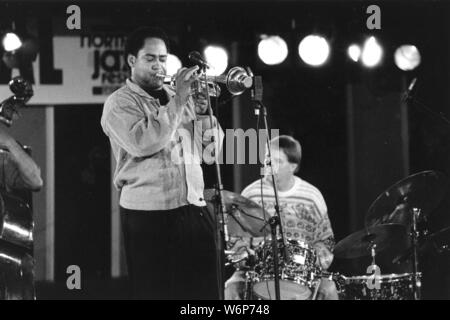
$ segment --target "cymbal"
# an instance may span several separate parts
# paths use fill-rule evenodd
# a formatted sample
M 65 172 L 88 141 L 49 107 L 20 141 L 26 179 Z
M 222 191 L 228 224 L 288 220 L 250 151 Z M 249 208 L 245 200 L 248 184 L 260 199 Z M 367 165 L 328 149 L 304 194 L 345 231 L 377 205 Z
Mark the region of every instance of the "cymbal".
M 336 257 L 350 259 L 371 255 L 372 244 L 376 245 L 375 250 L 377 254 L 391 248 L 397 247 L 394 249 L 398 251 L 398 246 L 392 246 L 395 244 L 403 243 L 403 239 L 407 238 L 406 228 L 400 224 L 386 224 L 367 228 L 351 234 L 336 244 L 333 252 Z
M 239 237 L 261 237 L 267 234 L 270 234 L 270 226 L 265 222 L 270 216 L 261 206 L 241 195 L 230 191 L 222 190 L 222 196 L 225 207 L 225 220 L 229 237 L 230 236 Z M 214 212 L 214 207 L 216 199 L 215 193 L 216 189 L 206 189 L 204 192 L 204 197 L 210 212 Z
M 434 171 L 425 171 L 410 176 L 398 182 L 381 194 L 378 197 L 371 205 L 366 215 L 365 222 L 366 227 L 383 224 L 392 223 L 398 223 L 407 227 L 411 225 L 412 219 L 411 208 L 420 209 L 422 215 L 429 216 L 431 213 L 439 204 L 447 190 L 448 181 L 446 175 L 442 173 Z

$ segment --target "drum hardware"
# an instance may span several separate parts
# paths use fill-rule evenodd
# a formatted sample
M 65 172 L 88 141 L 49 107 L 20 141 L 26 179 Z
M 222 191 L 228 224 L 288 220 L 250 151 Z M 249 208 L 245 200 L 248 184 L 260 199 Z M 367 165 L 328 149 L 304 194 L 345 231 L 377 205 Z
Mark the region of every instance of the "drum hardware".
M 276 298 L 275 293 L 276 288 L 275 283 L 276 278 L 275 273 L 277 268 L 279 273 L 280 289 L 280 300 L 304 300 L 314 298 L 314 289 L 318 284 L 317 280 L 322 276 L 322 270 L 317 264 L 317 256 L 315 250 L 305 243 L 295 240 L 287 240 L 286 246 L 287 258 L 282 258 L 276 259 L 273 255 L 273 241 L 263 242 L 256 250 L 256 265 L 248 275 L 248 279 L 251 279 L 253 294 L 260 299 L 269 300 Z M 277 250 L 277 254 L 281 257 L 283 244 L 282 239 L 278 238 L 277 243 L 280 250 Z M 279 266 L 275 269 L 277 262 Z
M 439 254 L 444 253 L 449 250 L 449 246 L 447 242 L 450 235 L 450 227 L 446 227 L 432 234 L 430 234 L 427 232 L 420 235 L 419 236 L 418 255 L 421 256 L 426 252 L 433 250 Z M 401 263 L 410 259 L 412 254 L 412 247 L 410 249 L 400 255 L 396 256 L 392 261 L 392 263 L 397 264 Z
M 350 259 L 362 257 L 370 255 L 374 246 L 376 247 L 378 252 L 394 251 L 391 253 L 396 254 L 402 253 L 408 248 L 403 245 L 404 241 L 407 237 L 406 229 L 403 225 L 391 223 L 392 224 L 376 225 L 378 226 L 369 227 L 351 234 L 336 244 L 333 252 L 336 257 L 347 259 Z M 392 242 L 396 242 L 400 248 L 392 248 Z
M 338 273 L 328 273 L 311 263 L 314 250 L 309 258 L 306 244 L 289 240 L 285 243 L 278 238 L 276 251 L 273 246 L 274 241 L 266 242 L 255 251 L 255 264 L 246 270 L 246 298 L 273 299 L 276 294 L 276 271 L 279 276 L 280 299 L 316 299 L 322 277 L 335 282 L 341 298 L 353 300 L 401 300 L 420 299 L 422 274 L 419 269 L 419 256 L 432 247 L 439 253 L 449 252 L 448 239 L 440 239 L 448 236 L 450 226 L 430 235 L 427 229 L 427 221 L 443 194 L 440 189 L 446 180 L 442 174 L 430 171 L 426 171 L 409 177 L 396 184 L 377 198 L 369 210 L 366 220 L 367 225 L 364 229 L 349 235 L 336 245 L 333 254 L 339 258 L 349 259 L 372 256 L 371 275 L 353 276 L 345 276 Z M 250 204 L 247 199 L 229 193 L 230 198 L 234 197 L 233 201 L 229 201 L 233 214 L 228 216 L 234 225 L 232 234 L 243 236 L 254 234 L 267 234 L 267 226 L 271 221 L 265 222 L 262 208 Z M 413 258 L 413 273 L 404 273 L 382 274 L 376 265 L 378 253 L 392 255 L 396 258 L 392 262 L 397 263 L 407 258 Z M 426 186 L 428 182 L 431 186 L 431 202 L 425 203 L 425 197 L 421 194 L 430 192 Z M 375 278 L 377 286 L 369 286 Z M 283 247 L 287 253 L 283 255 Z M 274 233 L 271 227 L 272 237 Z
M 415 277 L 413 273 L 405 273 L 403 274 L 396 274 L 378 275 L 377 279 L 379 283 L 379 288 L 368 288 L 367 284 L 373 276 L 368 275 L 360 276 L 350 276 L 350 277 L 339 275 L 339 280 L 335 280 L 340 294 L 340 298 L 346 300 L 414 300 L 414 287 Z M 419 280 L 422 277 L 421 273 L 418 273 Z
M 220 225 L 223 226 L 223 232 L 226 237 L 230 236 L 247 238 L 264 236 L 268 228 L 261 229 L 264 225 L 265 220 L 264 217 L 268 216 L 267 212 L 254 202 L 238 194 L 219 188 L 220 192 L 215 189 L 204 189 L 204 199 L 206 202 L 208 210 L 207 210 L 211 217 L 212 221 L 216 221 L 220 220 Z M 216 174 L 219 180 L 221 175 L 218 174 L 216 164 Z M 225 249 L 218 248 L 222 255 Z M 216 212 L 222 212 L 223 214 L 216 215 Z
M 313 292 L 311 300 L 316 300 L 320 285 L 321 285 L 321 280 L 322 282 L 321 278 L 318 278 L 318 279 L 315 284 L 314 288 L 314 292 Z
M 281 223 L 280 204 L 278 194 L 278 190 L 273 169 L 272 162 L 271 137 L 270 134 L 266 134 L 265 142 L 267 154 L 266 161 L 267 159 L 267 164 L 270 174 L 264 174 L 269 176 L 271 176 L 271 186 L 272 186 L 275 203 L 274 209 L 275 209 L 274 219 L 271 219 L 269 223 L 271 227 L 273 245 L 272 245 L 274 252 L 275 259 L 278 259 L 276 240 L 277 238 L 277 226 L 279 227 L 279 231 L 285 253 L 284 258 L 287 259 L 286 250 L 286 243 L 284 237 L 283 226 Z M 263 102 L 263 85 L 261 76 L 256 76 L 255 77 L 249 66 L 247 69 L 248 73 L 255 83 L 251 91 L 251 97 L 254 108 L 255 115 L 257 116 L 258 127 L 261 115 L 262 115 L 263 125 L 262 129 L 266 130 L 267 133 L 271 133 L 267 118 L 267 109 Z M 280 291 L 280 281 L 278 272 L 274 273 L 275 281 L 275 290 L 276 300 L 281 300 Z M 264 169 L 268 169 L 265 166 Z
M 367 281 L 367 287 L 370 289 L 380 289 L 379 276 L 381 273 L 380 268 L 377 266 L 376 261 L 376 244 L 371 243 L 371 253 L 372 261 L 371 265 L 369 265 L 366 271 L 366 273 L 371 274 L 370 278 Z
M 418 253 L 417 249 L 418 245 L 418 240 L 417 221 L 420 217 L 421 211 L 420 209 L 413 208 L 412 212 L 413 220 L 411 231 L 411 236 L 413 252 L 413 269 L 414 279 L 413 283 L 414 295 L 414 300 L 419 300 L 421 296 L 421 290 L 420 292 L 421 285 L 421 281 L 418 275 L 419 271 L 418 260 Z
M 421 220 L 428 218 L 441 201 L 447 191 L 448 180 L 445 174 L 435 171 L 425 171 L 410 176 L 396 183 L 380 194 L 370 207 L 365 218 L 365 227 L 383 224 L 398 223 L 404 225 L 408 230 L 411 225 L 413 216 L 412 209 L 420 209 Z
M 421 274 L 419 268 L 419 254 L 425 250 L 429 245 L 430 241 L 436 237 L 436 234 L 429 236 L 427 228 L 428 219 L 439 204 L 447 190 L 448 180 L 446 176 L 442 173 L 434 171 L 425 171 L 410 176 L 398 182 L 389 188 L 378 197 L 371 205 L 365 218 L 366 228 L 395 223 L 403 225 L 409 232 L 410 245 L 412 246 L 403 252 L 399 252 L 391 262 L 398 263 L 412 256 L 413 279 L 412 283 L 413 293 L 413 298 L 418 301 L 421 297 Z
M 369 209 L 365 219 L 366 227 L 391 223 L 400 223 L 410 230 L 409 237 L 410 237 L 411 249 L 407 252 L 412 254 L 412 263 L 414 279 L 413 284 L 414 299 L 419 301 L 421 294 L 421 282 L 419 274 L 419 238 L 427 234 L 426 223 L 428 218 L 441 201 L 447 189 L 448 181 L 444 174 L 436 171 L 425 171 L 410 176 L 398 182 L 389 188 L 376 199 Z M 399 261 L 397 258 L 393 261 Z
M 254 202 L 236 193 L 225 190 L 222 190 L 222 197 L 225 204 L 225 219 L 228 235 L 234 237 L 241 237 L 245 238 L 258 237 L 262 237 L 266 235 L 270 232 L 270 228 L 266 225 L 266 221 L 265 217 L 269 217 L 269 214 Z M 215 189 L 206 189 L 204 192 L 204 198 L 207 204 L 210 213 L 212 211 L 215 200 Z

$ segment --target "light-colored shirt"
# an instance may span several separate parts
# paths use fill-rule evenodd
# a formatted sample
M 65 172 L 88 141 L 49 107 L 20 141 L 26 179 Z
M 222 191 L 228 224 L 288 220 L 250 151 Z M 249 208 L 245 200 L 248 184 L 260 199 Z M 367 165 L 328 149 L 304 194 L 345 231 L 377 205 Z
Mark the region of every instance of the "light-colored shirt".
M 284 234 L 286 240 L 294 240 L 305 243 L 319 251 L 318 253 L 320 262 L 325 271 L 331 264 L 333 257 L 334 237 L 330 221 L 328 216 L 326 203 L 320 191 L 311 184 L 300 178 L 295 176 L 295 181 L 294 185 L 291 189 L 284 192 L 278 191 L 280 210 L 281 222 Z M 258 204 L 262 207 L 263 203 L 268 215 L 267 219 L 276 214 L 275 209 L 275 198 L 273 188 L 270 180 L 267 176 L 263 181 L 262 186 L 262 198 L 261 195 L 261 180 L 259 179 L 248 186 L 242 191 L 242 195 Z M 227 248 L 234 252 L 233 259 L 239 260 L 248 256 L 247 248 L 251 247 L 256 248 L 261 248 L 262 241 L 267 241 L 271 238 L 269 233 L 266 239 L 262 238 L 230 237 L 227 243 Z M 245 281 L 244 271 L 240 271 L 240 266 L 236 264 L 237 270 L 233 275 L 226 283 L 226 287 L 231 283 Z M 325 247 L 329 252 L 323 254 L 321 247 Z
M 281 220 L 283 231 L 286 238 L 303 242 L 314 245 L 318 242 L 326 242 L 327 246 L 332 251 L 333 233 L 327 211 L 327 207 L 324 199 L 320 191 L 315 186 L 296 176 L 294 178 L 295 182 L 292 188 L 284 192 L 278 191 Z M 251 184 L 242 191 L 243 196 L 262 206 L 264 201 L 264 207 L 270 216 L 275 215 L 275 198 L 272 185 L 268 179 L 263 179 L 263 200 L 261 197 L 261 180 L 257 180 Z
M 222 130 L 217 131 L 211 128 L 208 116 L 197 116 L 195 112 L 195 106 L 191 97 L 181 110 L 177 105 L 175 99 L 175 91 L 169 86 L 163 87 L 170 99 L 166 106 L 161 106 L 158 100 L 154 98 L 132 81 L 127 80 L 125 85 L 109 96 L 105 102 L 101 122 L 102 128 L 110 140 L 112 151 L 116 161 L 116 167 L 114 175 L 114 184 L 121 191 L 120 200 L 120 205 L 125 208 L 135 210 L 170 210 L 189 204 L 200 206 L 206 205 L 203 196 L 204 183 L 202 170 L 200 165 L 206 150 L 218 152 L 223 136 Z M 210 147 L 211 135 L 215 136 L 216 144 Z

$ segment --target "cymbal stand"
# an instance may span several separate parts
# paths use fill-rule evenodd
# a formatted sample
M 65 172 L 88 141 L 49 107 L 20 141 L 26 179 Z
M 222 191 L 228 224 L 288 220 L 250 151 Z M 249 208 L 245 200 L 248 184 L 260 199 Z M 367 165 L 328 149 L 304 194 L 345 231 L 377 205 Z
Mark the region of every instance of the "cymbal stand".
M 421 281 L 418 270 L 418 249 L 417 251 L 418 243 L 418 236 L 417 223 L 420 216 L 421 210 L 413 207 L 412 212 L 412 216 L 413 218 L 411 230 L 411 238 L 413 253 L 413 271 L 414 277 L 413 286 L 414 300 L 421 300 Z

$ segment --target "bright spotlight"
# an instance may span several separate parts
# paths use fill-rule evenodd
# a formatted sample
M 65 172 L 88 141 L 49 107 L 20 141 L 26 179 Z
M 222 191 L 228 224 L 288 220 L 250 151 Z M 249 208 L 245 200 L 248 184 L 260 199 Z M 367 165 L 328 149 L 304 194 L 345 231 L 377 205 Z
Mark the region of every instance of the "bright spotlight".
M 320 36 L 316 35 L 309 35 L 304 38 L 300 43 L 298 49 L 299 54 L 302 60 L 306 63 L 313 66 L 319 66 L 325 63 L 329 56 L 330 50 L 329 44 L 326 39 Z
M 22 46 L 22 42 L 18 36 L 14 33 L 8 33 L 4 36 L 3 41 L 3 46 L 5 50 L 6 51 L 10 52 L 18 49 Z
M 421 60 L 421 56 L 419 50 L 413 45 L 401 45 L 395 52 L 394 56 L 395 62 L 398 68 L 404 71 L 409 71 L 414 69 L 420 65 Z
M 277 36 L 269 36 L 263 35 L 261 40 L 258 45 L 258 55 L 261 60 L 268 65 L 276 65 L 282 63 L 286 58 L 288 54 L 288 48 L 286 43 L 281 37 Z
M 167 68 L 166 73 L 171 76 L 176 74 L 176 73 L 182 66 L 182 64 L 179 58 L 176 56 L 172 54 L 168 54 L 167 58 L 166 67 Z
M 349 56 L 354 62 L 358 62 L 359 58 L 360 60 L 361 52 L 361 48 L 357 44 L 353 44 L 351 45 L 350 45 L 347 52 Z
M 217 46 L 207 46 L 204 51 L 204 55 L 205 59 L 212 67 L 206 70 L 206 74 L 212 76 L 216 76 L 220 75 L 224 73 L 228 66 L 228 55 L 225 49 L 221 47 Z
M 368 39 L 367 39 L 364 45 L 362 53 L 362 62 L 365 66 L 370 68 L 376 66 L 381 62 L 383 54 L 383 51 L 381 47 L 378 43 L 374 36 L 372 36 Z

